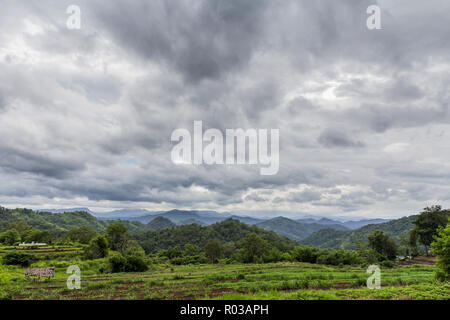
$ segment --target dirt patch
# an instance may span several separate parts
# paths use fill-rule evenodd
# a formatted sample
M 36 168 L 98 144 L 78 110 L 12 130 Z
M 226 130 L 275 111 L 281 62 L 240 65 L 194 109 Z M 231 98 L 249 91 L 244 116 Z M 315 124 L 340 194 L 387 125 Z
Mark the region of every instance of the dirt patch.
M 396 266 L 415 265 L 413 264 L 424 265 L 435 265 L 436 263 L 436 258 L 432 256 L 418 256 L 420 257 L 416 257 L 410 260 L 401 261 L 396 264 Z

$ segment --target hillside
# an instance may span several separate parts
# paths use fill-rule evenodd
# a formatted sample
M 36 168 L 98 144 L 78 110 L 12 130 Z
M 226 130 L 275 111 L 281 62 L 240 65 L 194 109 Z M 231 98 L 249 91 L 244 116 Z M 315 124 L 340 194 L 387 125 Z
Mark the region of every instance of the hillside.
M 73 227 L 85 226 L 89 226 L 98 231 L 104 231 L 109 224 L 119 221 L 117 220 L 99 220 L 87 212 L 66 212 L 62 213 L 38 212 L 28 209 L 7 209 L 0 207 L 0 228 L 10 222 L 21 220 L 25 221 L 29 225 L 38 229 L 50 231 L 54 233 L 66 231 Z M 138 222 L 122 221 L 128 228 L 131 233 L 142 232 L 149 229 L 143 224 Z
M 135 238 L 146 251 L 154 253 L 162 249 L 166 249 L 170 247 L 178 246 L 183 247 L 187 242 L 196 245 L 202 248 L 209 242 L 213 240 L 217 240 L 222 243 L 231 242 L 237 242 L 241 240 L 251 233 L 255 233 L 267 241 L 272 245 L 281 249 L 294 246 L 296 242 L 285 237 L 280 236 L 273 232 L 254 226 L 250 226 L 233 219 L 229 219 L 207 226 L 201 226 L 197 224 L 192 224 L 179 226 L 169 229 L 165 229 L 157 231 L 151 231 L 135 235 Z
M 295 240 L 301 240 L 307 237 L 316 231 L 326 228 L 330 228 L 336 230 L 348 230 L 346 227 L 339 224 L 308 223 L 303 223 L 283 217 L 278 217 L 273 219 L 261 222 L 256 224 L 256 226 L 269 230 L 273 231 L 280 235 L 282 235 Z M 333 222 L 333 220 L 329 220 Z
M 149 230 L 156 231 L 164 229 L 171 228 L 176 226 L 177 225 L 168 219 L 163 217 L 157 217 L 147 224 L 148 231 Z
M 317 231 L 306 238 L 300 241 L 303 244 L 313 246 L 320 248 L 327 248 L 336 249 L 340 248 L 347 249 L 355 249 L 355 241 L 358 240 L 367 241 L 367 237 L 375 230 L 381 230 L 398 241 L 401 235 L 408 235 L 409 230 L 413 228 L 412 222 L 417 218 L 417 214 L 412 216 L 406 217 L 379 224 L 375 224 L 367 225 L 356 230 L 344 231 L 334 230 L 329 228 Z

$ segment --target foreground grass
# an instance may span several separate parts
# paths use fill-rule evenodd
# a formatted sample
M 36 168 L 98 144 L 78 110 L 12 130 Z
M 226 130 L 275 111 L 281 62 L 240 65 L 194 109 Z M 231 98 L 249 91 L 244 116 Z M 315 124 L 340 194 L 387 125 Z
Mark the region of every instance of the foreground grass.
M 9 299 L 137 299 L 301 299 L 450 299 L 450 283 L 438 283 L 434 281 L 434 266 L 415 265 L 398 267 L 391 269 L 383 269 L 381 274 L 382 288 L 377 290 L 371 290 L 366 287 L 367 274 L 365 268 L 353 267 L 334 267 L 301 263 L 279 263 L 255 265 L 203 265 L 181 266 L 155 265 L 148 272 L 136 273 L 102 274 L 97 271 L 105 260 L 84 261 L 76 260 L 72 261 L 43 261 L 36 263 L 33 267 L 56 266 L 55 278 L 42 282 L 31 281 L 23 278 L 24 268 L 0 266 L 0 298 Z M 79 264 L 82 274 L 81 290 L 68 290 L 66 286 L 67 276 L 66 269 L 69 264 Z

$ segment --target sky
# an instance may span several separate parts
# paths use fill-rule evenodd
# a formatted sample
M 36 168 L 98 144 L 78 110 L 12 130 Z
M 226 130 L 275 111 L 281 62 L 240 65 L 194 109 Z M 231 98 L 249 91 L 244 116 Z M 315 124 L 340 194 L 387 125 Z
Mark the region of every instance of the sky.
M 436 204 L 450 207 L 450 89 L 450 2 L 446 0 L 282 0 L 126 0 L 26 0 L 0 0 L 0 204 L 7 207 L 50 208 L 88 207 L 92 210 L 105 211 L 121 208 L 172 209 L 204 209 L 247 213 L 254 216 L 307 214 L 394 218 L 418 213 L 424 207 Z M 171 160 L 171 133 L 178 128 L 193 130 L 194 121 L 202 121 L 205 128 L 228 129 L 280 129 L 279 171 L 276 175 L 262 176 L 257 165 L 176 165 Z M 76 4 L 81 10 L 81 29 L 68 29 L 66 8 Z M 381 29 L 369 30 L 366 24 L 370 4 L 380 7 Z

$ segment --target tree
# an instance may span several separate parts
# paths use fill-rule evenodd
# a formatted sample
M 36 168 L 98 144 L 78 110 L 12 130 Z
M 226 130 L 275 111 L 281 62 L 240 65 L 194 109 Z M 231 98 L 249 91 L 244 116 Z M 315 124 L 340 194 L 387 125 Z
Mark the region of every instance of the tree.
M 99 234 L 91 227 L 89 226 L 81 226 L 79 227 L 74 227 L 69 230 L 67 234 L 67 236 L 70 240 L 74 242 L 78 242 L 82 244 L 86 244 L 91 243 L 89 242 Z
M 199 252 L 199 247 L 195 245 L 188 243 L 186 245 L 185 243 L 183 254 L 185 256 L 194 256 L 198 254 Z
M 394 240 L 387 235 L 381 230 L 375 230 L 372 234 L 368 236 L 369 246 L 376 251 L 376 252 L 390 260 L 396 259 L 397 251 L 397 246 Z
M 22 235 L 22 241 L 28 242 L 28 243 L 32 242 L 49 243 L 51 242 L 51 236 L 49 232 L 47 231 L 42 231 L 37 229 L 33 229 L 29 231 Z
M 244 238 L 243 242 L 244 256 L 245 262 L 253 262 L 251 263 L 257 262 L 261 258 L 265 251 L 267 247 L 267 244 L 265 240 L 264 240 L 259 236 L 255 233 L 251 233 Z
M 214 240 L 210 242 L 205 246 L 205 254 L 211 261 L 213 263 L 217 262 L 217 260 L 221 257 L 222 253 L 222 249 L 220 243 L 216 240 Z
M 436 234 L 437 236 L 437 229 L 442 226 L 445 226 L 450 215 L 448 210 L 442 210 L 441 206 L 437 205 L 436 206 L 428 207 L 421 213 L 413 223 L 415 226 L 412 232 L 412 236 L 415 237 L 425 248 L 427 256 L 428 254 L 428 249 L 433 241 Z
M 19 232 L 15 229 L 10 229 L 0 234 L 0 242 L 1 242 L 6 245 L 14 245 L 19 242 L 20 242 L 20 236 Z
M 437 274 L 437 278 L 441 280 L 446 280 L 450 279 L 450 221 L 445 228 L 441 226 L 438 230 L 438 234 L 434 238 L 434 240 L 431 245 L 432 247 L 432 252 L 437 258 L 437 263 L 438 269 Z
M 96 238 L 92 239 L 89 245 L 84 251 L 85 257 L 88 259 L 97 259 L 106 257 L 108 254 L 108 242 L 105 236 L 97 236 Z
M 127 226 L 120 222 L 115 223 L 111 224 L 106 228 L 106 235 L 109 245 L 112 250 L 118 251 L 122 253 L 125 251 L 129 238 L 128 230 Z

